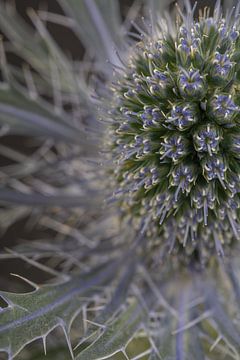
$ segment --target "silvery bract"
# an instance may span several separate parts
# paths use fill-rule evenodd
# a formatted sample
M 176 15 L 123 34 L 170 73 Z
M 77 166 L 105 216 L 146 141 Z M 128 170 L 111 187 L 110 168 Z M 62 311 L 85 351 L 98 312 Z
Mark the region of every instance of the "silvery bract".
M 36 32 L 17 15 L 13 5 L 0 5 L 0 28 L 7 38 L 0 46 L 1 63 L 0 116 L 2 136 L 25 136 L 25 146 L 19 151 L 17 146 L 0 144 L 0 154 L 7 162 L 1 167 L 0 212 L 0 227 L 5 230 L 21 219 L 25 219 L 27 232 L 36 235 L 40 227 L 44 236 L 31 242 L 22 242 L 12 250 L 1 254 L 1 259 L 19 258 L 50 275 L 52 281 L 40 286 L 24 278 L 34 289 L 24 293 L 1 292 L 0 333 L 0 355 L 20 359 L 43 358 L 42 349 L 31 343 L 36 339 L 42 339 L 47 359 L 55 360 L 71 358 L 79 360 L 110 359 L 197 359 L 240 359 L 240 351 L 239 219 L 240 143 L 239 117 L 240 107 L 240 28 L 239 7 L 233 7 L 224 14 L 218 1 L 213 14 L 206 8 L 199 13 L 186 1 L 170 11 L 168 1 L 151 0 L 134 2 L 122 24 L 118 0 L 58 0 L 66 16 L 43 11 L 28 10 L 28 14 L 36 28 Z M 87 50 L 81 62 L 72 60 L 54 40 L 46 24 L 52 23 L 70 28 Z M 10 62 L 12 53 L 24 61 L 21 69 Z

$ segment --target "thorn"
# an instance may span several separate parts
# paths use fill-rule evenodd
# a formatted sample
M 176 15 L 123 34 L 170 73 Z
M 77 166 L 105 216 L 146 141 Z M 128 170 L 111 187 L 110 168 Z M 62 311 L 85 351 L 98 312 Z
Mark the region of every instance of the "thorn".
M 131 360 L 130 359 L 127 354 L 125 349 L 123 349 L 121 350 L 123 354 L 127 360 Z
M 3 38 L 1 34 L 0 36 L 0 65 L 2 72 L 3 78 L 7 84 L 8 83 L 10 82 L 10 75 L 8 67 L 6 55 L 3 42 Z
M 185 234 L 183 242 L 183 247 L 186 247 L 187 242 L 188 238 L 190 223 L 189 225 L 189 221 L 188 220 L 187 225 L 185 230 Z
M 139 26 L 137 24 L 133 19 L 131 22 L 131 24 L 138 32 L 142 37 L 148 38 L 148 34 Z
M 106 329 L 106 325 L 100 324 L 96 322 L 86 319 L 86 323 L 87 322 L 100 328 L 104 330 Z
M 179 328 L 172 332 L 172 335 L 175 335 L 188 329 L 189 329 L 202 321 L 208 318 L 212 315 L 212 311 L 210 309 L 209 311 L 205 311 L 205 312 L 195 319 L 191 321 L 185 325 Z
M 74 360 L 73 348 L 72 347 L 70 338 L 69 333 L 66 328 L 65 324 L 61 318 L 62 325 L 61 323 L 61 327 L 62 327 L 67 343 L 72 359 Z
M 46 356 L 47 352 L 46 345 L 46 336 L 43 336 L 42 340 L 43 342 L 44 355 Z
M 26 256 L 22 254 L 17 253 L 17 252 L 7 248 L 6 251 L 13 255 L 17 258 L 21 259 L 31 265 L 41 270 L 57 277 L 59 277 L 65 280 L 66 280 L 67 276 L 49 267 L 34 260 L 29 258 Z
M 218 239 L 218 237 L 215 231 L 214 230 L 213 234 L 215 245 L 216 250 L 219 257 L 220 256 L 222 258 L 224 258 L 224 252 L 220 239 Z
M 39 10 L 38 13 L 39 16 L 42 21 L 47 22 L 51 22 L 51 23 L 60 25 L 65 27 L 72 28 L 76 25 L 76 21 L 75 23 L 74 19 L 59 14 L 55 14 L 46 10 Z
M 3 124 L 0 128 L 0 137 L 2 137 L 6 135 L 7 135 L 10 130 L 10 126 L 6 124 Z
M 31 286 L 36 290 L 40 289 L 39 288 L 39 286 L 37 284 L 30 280 L 18 274 L 12 273 L 10 273 L 11 275 L 18 278 L 22 280 Z
M 219 335 L 214 342 L 210 348 L 209 351 L 212 352 L 217 345 L 222 339 L 222 335 Z
M 140 354 L 139 354 L 133 358 L 130 359 L 132 360 L 139 360 L 145 358 L 145 356 L 150 355 L 152 353 L 152 349 L 148 349 L 146 350 Z M 159 357 L 160 359 L 162 358 L 160 357 Z
M 29 95 L 31 99 L 36 100 L 38 99 L 38 94 L 34 81 L 31 71 L 28 65 L 24 65 L 23 68 L 23 72 L 25 79 L 28 90 Z
M 87 308 L 85 304 L 82 308 L 82 315 L 83 331 L 85 335 L 87 332 Z
M 51 77 L 52 87 L 53 91 L 54 109 L 54 110 L 57 115 L 61 115 L 63 111 L 63 102 L 61 90 L 60 77 L 59 71 L 55 63 L 53 63 L 55 62 L 50 60 L 49 63 L 50 63 Z

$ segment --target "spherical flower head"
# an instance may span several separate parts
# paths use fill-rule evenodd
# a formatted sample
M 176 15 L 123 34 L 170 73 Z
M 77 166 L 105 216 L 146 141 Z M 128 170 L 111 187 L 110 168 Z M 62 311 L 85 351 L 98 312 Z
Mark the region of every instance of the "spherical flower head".
M 112 137 L 110 143 L 114 164 L 113 178 L 115 199 L 123 214 L 140 233 L 144 233 L 149 240 L 150 248 L 158 244 L 163 254 L 178 254 L 181 263 L 192 263 L 205 264 L 217 254 L 221 256 L 233 248 L 238 240 L 240 232 L 239 221 L 240 134 L 239 122 L 240 116 L 240 72 L 239 57 L 240 49 L 239 22 L 238 17 L 223 19 L 219 12 L 212 17 L 208 17 L 207 12 L 196 21 L 193 20 L 193 14 L 181 15 L 182 21 L 172 25 L 167 30 L 159 25 L 156 32 L 151 29 L 141 42 L 134 46 L 123 69 L 116 74 L 116 80 L 113 85 L 113 96 L 112 105 L 116 114 L 111 120 Z

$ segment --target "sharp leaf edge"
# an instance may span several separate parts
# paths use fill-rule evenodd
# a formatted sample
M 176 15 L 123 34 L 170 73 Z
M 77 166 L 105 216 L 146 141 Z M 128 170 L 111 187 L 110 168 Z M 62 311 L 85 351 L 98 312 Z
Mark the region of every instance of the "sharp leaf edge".
M 124 351 L 127 345 L 132 339 L 137 332 L 140 329 L 146 315 L 143 308 L 138 302 L 134 302 L 134 303 L 127 307 L 111 324 L 107 325 L 105 329 L 93 343 L 84 350 L 79 353 L 76 357 L 76 360 L 95 360 L 106 359 L 121 351 Z
M 72 323 L 75 318 L 82 309 L 82 305 L 86 305 L 87 297 L 101 291 L 101 285 L 110 280 L 115 274 L 113 264 L 102 267 L 67 281 L 53 285 L 45 285 L 37 288 L 31 292 L 21 294 L 5 292 L 0 292 L 0 295 L 8 305 L 6 308 L 1 309 L 0 316 L 0 351 L 8 353 L 8 360 L 12 359 L 29 343 L 41 337 L 44 341 L 48 334 L 55 328 L 59 326 L 63 328 L 66 338 L 71 353 L 72 351 L 69 338 L 69 334 Z

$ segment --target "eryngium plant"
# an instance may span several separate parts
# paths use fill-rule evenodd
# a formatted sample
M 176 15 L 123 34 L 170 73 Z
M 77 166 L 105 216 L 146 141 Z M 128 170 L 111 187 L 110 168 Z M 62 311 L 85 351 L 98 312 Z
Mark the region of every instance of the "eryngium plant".
M 131 59 L 120 71 L 113 85 L 113 109 L 111 113 L 112 129 L 110 140 L 111 149 L 115 162 L 113 177 L 115 178 L 116 196 L 120 202 L 123 213 L 127 214 L 134 227 L 139 223 L 139 228 L 149 238 L 148 247 L 161 248 L 161 256 L 165 258 L 167 253 L 176 254 L 175 260 L 204 265 L 215 252 L 220 255 L 231 252 L 239 236 L 239 183 L 240 179 L 239 166 L 240 133 L 239 124 L 240 96 L 239 92 L 240 76 L 239 58 L 240 42 L 238 22 L 234 12 L 225 20 L 218 11 L 212 19 L 206 11 L 195 23 L 192 12 L 182 16 L 174 29 L 156 24 L 157 29 L 144 37 L 131 51 Z M 157 261 L 162 261 L 160 256 Z
M 239 6 L 223 15 L 218 1 L 212 16 L 207 8 L 197 15 L 187 1 L 171 13 L 166 2 L 152 0 L 134 3 L 122 25 L 120 20 L 118 0 L 58 0 L 68 17 L 30 9 L 29 15 L 37 30 L 33 39 L 31 30 L 16 13 L 12 6 L 0 5 L 0 26 L 8 40 L 1 48 L 2 81 L 0 92 L 0 120 L 2 124 L 2 135 L 24 135 L 31 139 L 35 152 L 30 155 L 4 145 L 0 146 L 1 155 L 12 161 L 1 169 L 2 185 L 0 191 L 2 207 L 0 221 L 3 229 L 24 216 L 33 229 L 52 229 L 44 239 L 21 243 L 9 253 L 2 253 L 0 258 L 17 257 L 51 275 L 51 281 L 39 287 L 32 279 L 26 280 L 34 291 L 18 293 L 1 291 L 2 305 L 0 316 L 0 350 L 10 359 L 34 359 L 43 357 L 38 346 L 23 347 L 37 339 L 42 339 L 47 358 L 53 360 L 73 358 L 78 360 L 111 359 L 240 359 L 239 276 L 239 183 L 240 39 Z M 70 60 L 62 51 L 47 30 L 46 20 L 72 28 L 86 48 L 86 56 L 81 63 Z M 24 60 L 24 70 L 7 63 L 6 58 L 11 51 Z M 54 335 L 49 335 L 55 328 L 66 336 L 68 349 L 64 348 L 62 338 L 55 329 Z M 48 334 L 51 340 L 46 344 Z

